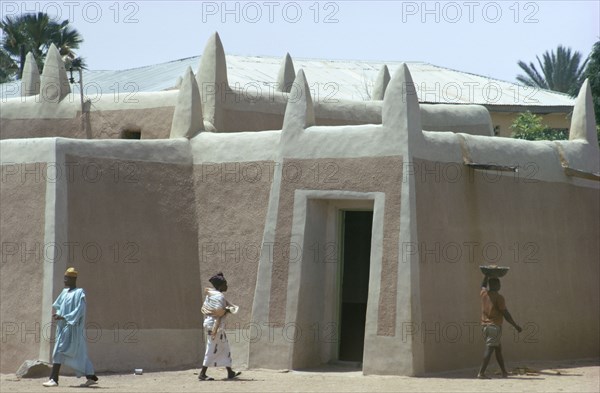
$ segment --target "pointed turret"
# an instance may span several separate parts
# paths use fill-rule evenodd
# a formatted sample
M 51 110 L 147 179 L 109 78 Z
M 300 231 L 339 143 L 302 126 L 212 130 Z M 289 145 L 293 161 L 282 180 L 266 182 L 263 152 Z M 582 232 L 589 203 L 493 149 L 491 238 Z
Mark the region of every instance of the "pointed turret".
M 293 62 L 288 52 L 286 55 L 281 66 L 277 79 L 277 91 L 285 92 L 289 93 L 291 89 L 295 79 L 296 74 L 294 68 Z
M 29 96 L 33 96 L 39 94 L 40 90 L 40 83 L 41 83 L 39 71 L 35 58 L 32 52 L 28 52 L 25 61 L 21 82 L 21 97 Z
M 315 125 L 315 116 L 313 103 L 308 84 L 303 70 L 300 69 L 291 88 L 290 93 L 285 112 L 283 124 L 283 131 L 284 135 L 299 132 L 311 126 Z
M 213 124 L 217 130 L 223 130 L 223 106 L 227 95 L 232 93 L 228 84 L 226 60 L 223 47 L 219 35 L 215 32 L 209 39 L 202 54 L 201 61 L 196 77 L 197 82 L 202 99 L 202 108 L 205 120 Z
M 422 136 L 421 115 L 416 88 L 407 65 L 403 63 L 390 82 L 385 94 L 382 111 L 382 119 L 383 125 L 387 128 L 416 136 Z
M 182 78 L 177 101 L 174 112 L 170 135 L 170 138 L 177 138 L 184 137 L 189 139 L 193 137 L 202 130 L 204 129 L 203 122 L 201 97 L 197 83 L 191 68 L 188 67 Z
M 41 100 L 47 102 L 58 102 L 68 95 L 71 91 L 64 63 L 57 48 L 54 44 L 51 44 L 47 53 L 41 78 L 41 83 L 40 90 Z
M 374 85 L 371 100 L 383 100 L 384 98 L 386 89 L 391 79 L 389 71 L 387 65 L 384 65 L 378 74 Z
M 584 140 L 593 146 L 598 146 L 598 138 L 596 129 L 595 116 L 590 84 L 588 79 L 586 79 L 583 84 L 575 101 L 571 122 L 569 136 L 569 140 Z

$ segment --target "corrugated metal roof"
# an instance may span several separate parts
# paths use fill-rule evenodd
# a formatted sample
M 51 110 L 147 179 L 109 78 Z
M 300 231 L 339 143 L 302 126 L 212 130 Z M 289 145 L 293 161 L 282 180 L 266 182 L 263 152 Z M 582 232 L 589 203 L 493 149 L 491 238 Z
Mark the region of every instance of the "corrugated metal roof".
M 574 99 L 565 94 L 523 86 L 513 83 L 450 69 L 423 62 L 407 62 L 416 87 L 420 102 L 463 104 L 471 103 L 492 106 L 523 106 L 562 107 L 574 105 Z M 307 59 L 293 59 L 296 73 L 301 67 L 305 73 L 315 100 L 368 100 L 378 73 L 383 66 L 387 65 L 392 76 L 402 63 L 398 62 Z M 189 65 L 195 73 L 199 65 L 201 56 L 197 56 L 164 63 L 131 69 L 115 71 L 84 71 L 85 93 L 89 96 L 95 96 L 99 92 L 106 94 L 159 91 L 174 88 L 178 79 Z M 266 94 L 274 90 L 277 77 L 283 58 L 227 55 L 228 80 L 231 88 L 244 89 L 248 94 L 255 95 L 259 90 Z M 2 99 L 19 95 L 18 83 L 0 85 Z

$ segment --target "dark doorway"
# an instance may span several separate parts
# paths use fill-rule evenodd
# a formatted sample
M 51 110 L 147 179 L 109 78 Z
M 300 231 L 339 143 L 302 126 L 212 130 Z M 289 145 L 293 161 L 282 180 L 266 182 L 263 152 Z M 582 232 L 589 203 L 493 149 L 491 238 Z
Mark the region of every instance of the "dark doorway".
M 362 362 L 364 349 L 364 340 L 368 294 L 373 211 L 342 211 L 342 220 L 341 237 L 342 245 L 340 322 L 339 335 L 340 339 L 338 359 L 342 361 L 355 361 Z

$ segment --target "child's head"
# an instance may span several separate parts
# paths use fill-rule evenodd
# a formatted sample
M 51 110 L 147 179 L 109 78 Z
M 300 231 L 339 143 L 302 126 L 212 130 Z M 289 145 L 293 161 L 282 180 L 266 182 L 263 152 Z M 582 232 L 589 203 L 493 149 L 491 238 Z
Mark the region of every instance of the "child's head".
M 221 292 L 225 292 L 227 289 L 227 281 L 226 281 L 222 272 L 220 272 L 212 276 L 209 280 L 214 288 Z

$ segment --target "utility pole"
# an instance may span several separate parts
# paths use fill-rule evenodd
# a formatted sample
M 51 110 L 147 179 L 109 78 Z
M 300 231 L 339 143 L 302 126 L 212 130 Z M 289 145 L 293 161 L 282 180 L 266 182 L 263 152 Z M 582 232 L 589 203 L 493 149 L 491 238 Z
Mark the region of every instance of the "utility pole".
M 78 68 L 79 76 L 80 97 L 81 109 L 81 130 L 83 134 L 87 136 L 86 127 L 87 116 L 87 112 L 85 111 L 83 93 L 83 77 L 82 68 L 80 67 Z
M 77 83 L 79 84 L 80 92 L 81 119 L 81 130 L 84 135 L 88 136 L 86 131 L 86 127 L 87 113 L 85 109 L 83 94 L 83 73 L 81 67 L 77 67 L 78 72 L 79 76 L 79 80 Z M 70 74 L 69 82 L 72 84 L 76 83 L 73 77 L 73 65 L 71 64 L 69 68 Z

